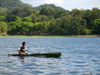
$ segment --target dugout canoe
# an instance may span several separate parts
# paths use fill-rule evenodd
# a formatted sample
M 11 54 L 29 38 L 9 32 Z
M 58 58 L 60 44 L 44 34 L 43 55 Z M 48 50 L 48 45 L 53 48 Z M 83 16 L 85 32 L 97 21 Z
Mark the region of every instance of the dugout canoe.
M 39 56 L 52 57 L 59 58 L 61 55 L 61 53 L 36 53 L 24 54 L 20 54 L 10 53 L 7 55 L 14 56 Z

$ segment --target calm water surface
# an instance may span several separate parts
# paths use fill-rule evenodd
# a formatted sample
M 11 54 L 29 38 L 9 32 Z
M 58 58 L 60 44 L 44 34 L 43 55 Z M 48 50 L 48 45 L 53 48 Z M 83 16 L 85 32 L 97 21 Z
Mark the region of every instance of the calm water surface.
M 0 37 L 0 75 L 100 75 L 100 37 Z M 26 57 L 22 58 L 20 57 L 8 56 L 8 53 L 17 53 L 17 48 L 22 45 L 20 44 L 24 41 L 26 41 L 27 44 L 26 45 L 27 49 L 30 50 L 31 53 L 46 52 L 61 52 L 62 54 L 63 55 L 59 58 L 53 58 L 35 57 Z

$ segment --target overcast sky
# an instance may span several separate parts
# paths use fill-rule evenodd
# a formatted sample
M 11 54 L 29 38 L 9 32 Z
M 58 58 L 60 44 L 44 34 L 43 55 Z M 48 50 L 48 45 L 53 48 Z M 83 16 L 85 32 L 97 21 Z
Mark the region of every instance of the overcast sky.
M 64 9 L 71 10 L 76 8 L 81 9 L 92 9 L 94 7 L 98 7 L 100 10 L 100 0 L 21 0 L 22 2 L 32 5 L 34 7 L 36 7 L 40 5 L 47 4 L 55 4 L 57 6 L 63 7 Z

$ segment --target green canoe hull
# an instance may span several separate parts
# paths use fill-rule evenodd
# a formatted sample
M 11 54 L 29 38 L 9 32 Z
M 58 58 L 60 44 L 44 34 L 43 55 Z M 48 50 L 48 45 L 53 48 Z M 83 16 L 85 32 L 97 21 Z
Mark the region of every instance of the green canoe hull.
M 48 57 L 52 57 L 59 58 L 61 55 L 61 53 L 37 53 L 25 54 L 18 54 L 10 53 L 7 55 L 14 56 L 41 56 Z

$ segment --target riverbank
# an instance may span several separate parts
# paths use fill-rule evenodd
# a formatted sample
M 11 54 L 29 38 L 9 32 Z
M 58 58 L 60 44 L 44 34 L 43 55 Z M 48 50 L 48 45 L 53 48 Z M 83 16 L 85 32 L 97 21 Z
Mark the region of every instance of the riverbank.
M 7 37 L 5 36 L 10 37 L 100 37 L 100 35 L 10 35 L 4 34 L 0 34 L 0 37 Z

